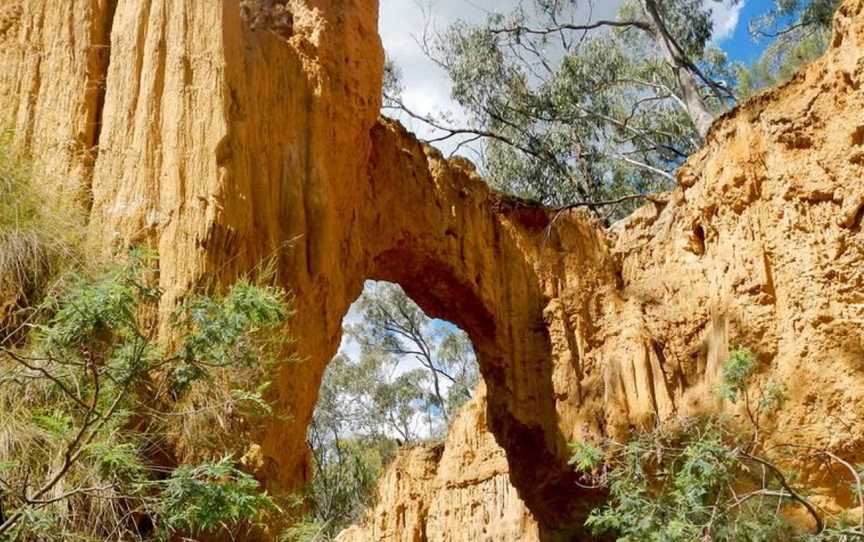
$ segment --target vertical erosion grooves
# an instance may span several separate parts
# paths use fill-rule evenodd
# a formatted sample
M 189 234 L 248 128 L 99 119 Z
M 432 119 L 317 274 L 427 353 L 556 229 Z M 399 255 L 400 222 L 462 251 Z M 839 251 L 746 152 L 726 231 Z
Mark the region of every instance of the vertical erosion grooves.
M 34 157 L 50 191 L 59 202 L 71 197 L 86 207 L 101 122 L 102 99 L 110 53 L 109 42 L 116 0 L 72 0 L 60 3 L 49 0 L 5 0 L 0 3 L 0 127 L 12 127 L 15 145 Z
M 88 55 L 87 84 L 87 94 L 85 98 L 86 122 L 86 128 L 80 145 L 84 152 L 83 161 L 84 168 L 81 191 L 84 206 L 88 214 L 92 206 L 92 176 L 95 165 L 103 119 L 103 112 L 107 87 L 107 75 L 110 63 L 111 53 L 110 44 L 115 12 L 119 0 L 91 0 L 91 11 L 94 15 L 90 25 L 91 45 Z

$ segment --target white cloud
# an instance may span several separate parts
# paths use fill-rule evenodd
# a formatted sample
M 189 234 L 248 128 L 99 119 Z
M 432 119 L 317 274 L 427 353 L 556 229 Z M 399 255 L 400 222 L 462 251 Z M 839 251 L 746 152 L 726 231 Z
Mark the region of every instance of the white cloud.
M 426 57 L 418 42 L 427 24 L 431 24 L 434 29 L 442 31 L 458 19 L 480 24 L 492 12 L 509 12 L 518 6 L 523 0 L 381 0 L 379 28 L 385 50 L 402 71 L 403 99 L 406 105 L 416 113 L 426 115 L 444 112 L 449 113 L 454 125 L 464 124 L 466 114 L 450 97 L 450 82 L 446 74 Z M 613 17 L 623 0 L 594 0 L 593 15 L 595 19 Z M 404 115 L 396 115 L 399 120 L 422 138 L 432 138 L 434 131 L 421 122 L 412 120 Z M 447 154 L 458 142 L 452 139 L 437 145 Z M 584 4 L 586 13 L 589 1 L 585 0 Z
M 458 19 L 481 22 L 491 10 L 508 10 L 514 7 L 518 0 L 381 0 L 379 29 L 386 52 L 401 70 L 404 90 L 402 98 L 408 108 L 420 115 L 430 115 L 443 112 L 451 113 L 455 123 L 464 123 L 465 115 L 461 109 L 450 97 L 450 82 L 446 74 L 441 69 L 428 59 L 418 41 L 422 39 L 424 31 L 428 24 L 433 29 L 442 30 Z M 409 129 L 416 132 L 421 138 L 433 138 L 435 131 L 420 121 L 416 121 L 400 113 L 397 117 Z M 450 151 L 455 143 L 441 145 L 444 152 Z
M 712 10 L 713 32 L 712 39 L 716 42 L 720 42 L 734 35 L 740 20 L 740 14 L 745 4 L 745 0 L 724 0 L 721 2 L 716 2 L 712 0 L 704 0 Z
M 479 23 L 486 19 L 489 13 L 510 11 L 520 4 L 521 0 L 381 0 L 379 29 L 385 49 L 402 71 L 404 90 L 403 98 L 407 106 L 418 114 L 451 113 L 455 125 L 465 120 L 464 112 L 450 97 L 450 83 L 446 74 L 426 57 L 417 41 L 421 38 L 425 27 L 430 23 L 434 29 L 442 30 L 457 20 Z M 714 27 L 713 41 L 719 42 L 732 36 L 739 23 L 740 14 L 746 0 L 704 0 L 706 7 L 711 8 Z M 614 17 L 622 0 L 594 0 L 592 13 L 594 19 Z M 432 138 L 434 131 L 421 122 L 399 115 L 400 121 L 423 138 Z M 446 154 L 455 144 L 454 140 L 439 145 Z M 584 7 L 590 3 L 585 0 Z

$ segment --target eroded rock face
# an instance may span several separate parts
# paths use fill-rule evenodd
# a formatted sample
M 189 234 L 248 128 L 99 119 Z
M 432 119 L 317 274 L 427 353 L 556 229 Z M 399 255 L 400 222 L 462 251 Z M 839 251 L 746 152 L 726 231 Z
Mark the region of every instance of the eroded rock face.
M 538 525 L 509 480 L 509 470 L 505 453 L 495 441 L 486 423 L 485 391 L 481 388 L 477 396 L 462 409 L 453 424 L 445 442 L 440 445 L 421 445 L 402 451 L 389 467 L 379 483 L 379 500 L 366 521 L 345 531 L 337 538 L 337 542 L 366 542 L 372 540 L 386 540 L 396 542 L 413 542 L 419 540 L 438 542 L 459 540 L 483 542 L 535 542 L 539 540 Z
M 777 418 L 774 439 L 823 446 L 856 456 L 861 450 L 862 405 L 860 399 L 864 338 L 862 297 L 864 248 L 860 222 L 864 205 L 861 184 L 862 95 L 864 22 L 862 2 L 845 2 L 837 15 L 834 42 L 826 57 L 782 87 L 762 95 L 727 115 L 715 125 L 705 149 L 692 158 L 680 174 L 680 187 L 670 194 L 669 204 L 660 212 L 647 208 L 613 229 L 613 252 L 620 258 L 625 295 L 641 307 L 643 332 L 658 353 L 670 392 L 655 392 L 658 407 L 680 412 L 713 407 L 694 383 L 701 379 L 707 384 L 722 365 L 729 346 L 746 346 L 758 354 L 762 370 L 787 385 L 791 400 Z M 706 338 L 701 342 L 688 340 L 694 336 Z
M 578 210 L 561 215 L 491 192 L 465 161 L 447 161 L 393 122 L 377 120 L 383 64 L 374 0 L 291 0 L 283 3 L 272 29 L 264 19 L 243 20 L 240 0 L 212 4 L 195 0 L 0 1 L 0 117 L 13 123 L 18 143 L 39 158 L 51 183 L 83 194 L 94 251 L 103 254 L 134 243 L 159 249 L 164 315 L 193 288 L 229 282 L 273 256 L 282 283 L 296 295 L 297 315 L 291 328 L 302 363 L 285 366 L 276 377 L 272 398 L 282 418 L 249 430 L 250 468 L 275 491 L 292 491 L 308 480 L 305 434 L 324 367 L 338 346 L 342 317 L 367 278 L 395 281 L 429 314 L 451 320 L 467 331 L 475 345 L 488 391 L 484 415 L 476 405 L 441 451 L 413 450 L 385 478 L 382 502 L 405 509 L 404 520 L 380 519 L 379 528 L 432 535 L 431 524 L 455 533 L 483 533 L 482 518 L 506 514 L 507 534 L 531 528 L 517 502 L 524 502 L 544 541 L 577 535 L 585 509 L 603 496 L 579 489 L 567 464 L 568 442 L 596 433 L 623 439 L 636 425 L 687 413 L 732 408 L 717 401 L 713 388 L 730 347 L 745 346 L 757 353 L 762 371 L 786 382 L 790 398 L 769 429 L 775 439 L 825 447 L 854 461 L 864 460 L 864 405 L 857 399 L 864 384 L 864 239 L 862 235 L 864 151 L 861 80 L 864 76 L 864 0 L 847 0 L 841 8 L 830 53 L 790 83 L 749 102 L 716 123 L 705 146 L 681 171 L 679 188 L 609 230 Z M 827 473 L 812 472 L 812 484 L 827 483 Z M 179 445 L 179 459 L 195 456 Z M 415 493 L 433 500 L 409 502 Z M 488 439 L 487 426 L 504 455 Z
M 61 2 L 46 0 L 0 0 L 0 115 L 0 130 L 10 129 L 17 145 L 36 154 L 45 174 L 53 178 L 58 199 L 71 197 L 79 198 L 85 206 L 88 195 L 89 174 L 93 164 L 101 115 L 105 73 L 108 61 L 108 46 L 114 0 L 72 0 Z

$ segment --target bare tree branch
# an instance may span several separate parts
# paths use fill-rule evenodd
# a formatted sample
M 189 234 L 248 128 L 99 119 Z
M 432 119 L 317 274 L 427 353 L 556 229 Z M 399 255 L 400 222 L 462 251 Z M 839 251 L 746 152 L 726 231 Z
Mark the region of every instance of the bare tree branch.
M 564 31 L 588 31 L 604 27 L 628 28 L 627 27 L 637 28 L 646 32 L 651 32 L 652 28 L 649 24 L 643 21 L 635 20 L 599 20 L 594 22 L 582 25 L 574 24 L 562 24 L 546 28 L 532 28 L 524 26 L 501 27 L 490 29 L 490 33 L 497 34 L 507 33 L 514 34 L 522 34 L 547 35 Z
M 824 521 L 818 511 L 812 503 L 792 488 L 779 468 L 772 463 L 759 457 L 743 451 L 741 456 L 760 464 L 768 469 L 774 476 L 780 484 L 783 489 L 789 493 L 791 498 L 803 505 L 814 519 L 816 526 L 816 534 L 820 534 L 824 530 L 825 526 Z

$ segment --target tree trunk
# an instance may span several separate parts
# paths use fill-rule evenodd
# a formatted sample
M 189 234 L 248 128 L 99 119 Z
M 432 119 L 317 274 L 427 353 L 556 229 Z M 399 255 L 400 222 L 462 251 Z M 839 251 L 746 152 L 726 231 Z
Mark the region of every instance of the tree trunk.
M 661 47 L 665 58 L 672 68 L 675 74 L 681 98 L 685 105 L 688 114 L 700 135 L 704 139 L 714 120 L 714 116 L 709 110 L 701 94 L 693 72 L 687 59 L 683 57 L 683 53 L 677 43 L 667 30 L 657 7 L 656 0 L 642 0 L 643 8 L 651 23 L 655 39 Z
M 446 409 L 446 405 L 443 398 L 441 390 L 439 377 L 433 366 L 432 367 L 430 361 L 430 369 L 432 373 L 433 377 L 434 389 L 435 394 L 440 406 L 445 423 L 449 424 L 449 417 Z

